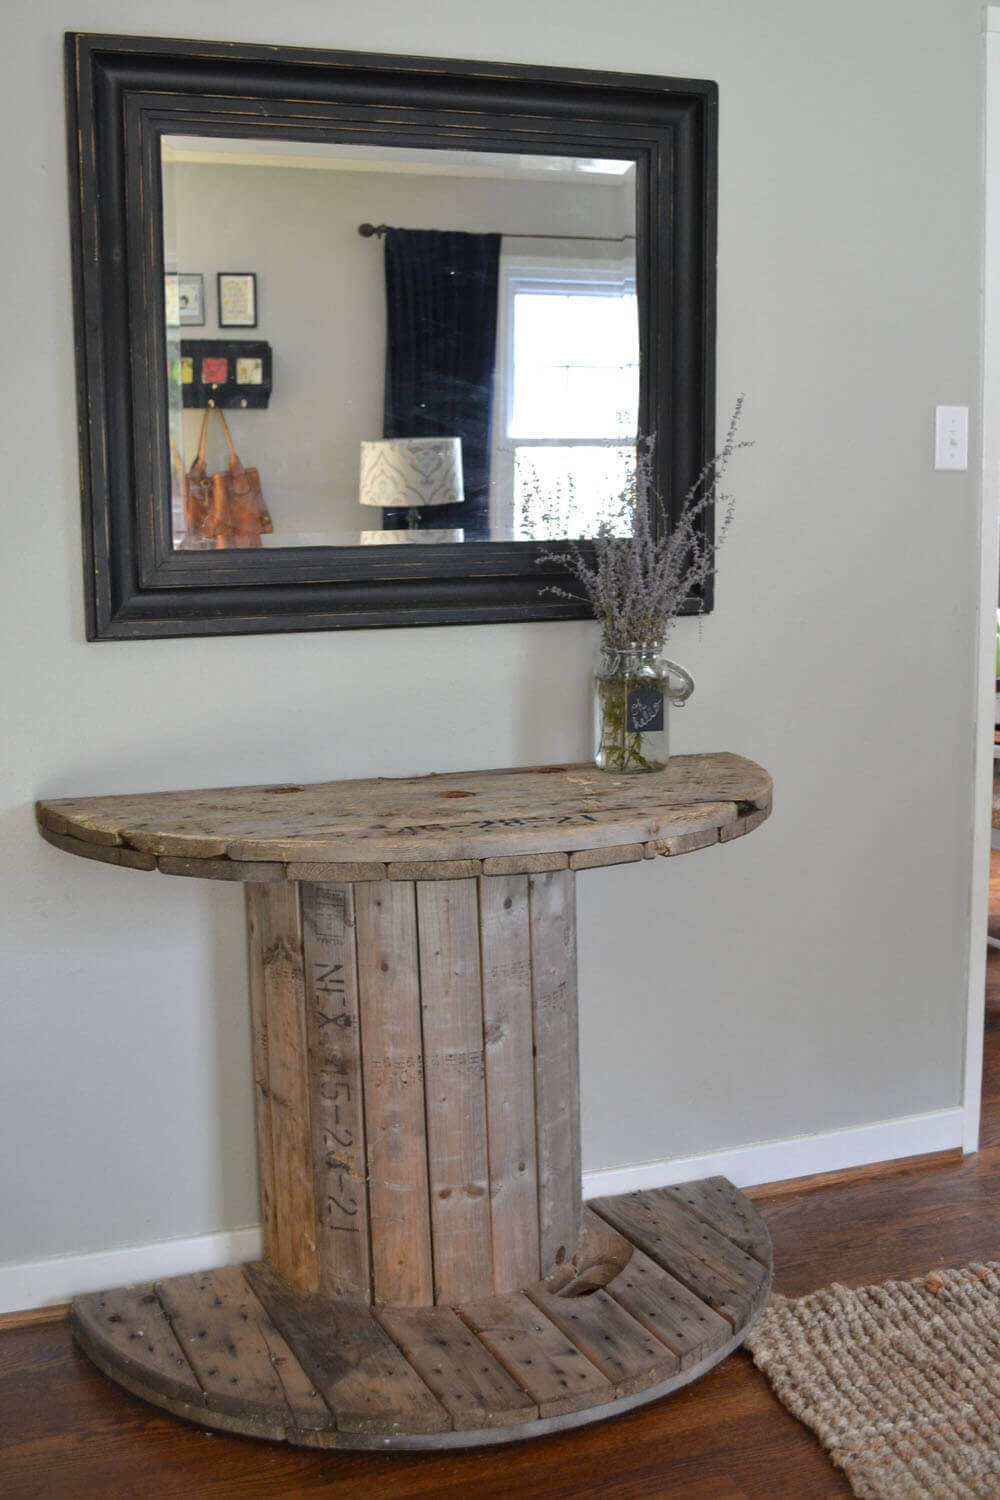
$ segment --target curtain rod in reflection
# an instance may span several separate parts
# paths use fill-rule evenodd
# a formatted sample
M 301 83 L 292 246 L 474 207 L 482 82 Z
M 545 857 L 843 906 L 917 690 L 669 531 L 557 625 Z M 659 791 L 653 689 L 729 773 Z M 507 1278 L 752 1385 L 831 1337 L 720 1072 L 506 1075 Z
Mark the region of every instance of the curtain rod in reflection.
M 605 243 L 620 243 L 636 239 L 635 235 L 626 235 L 618 237 L 587 235 L 534 234 L 523 233 L 501 234 L 503 239 L 516 238 L 544 239 L 600 242 Z M 359 235 L 366 238 L 376 237 L 381 238 L 393 227 L 385 224 L 376 226 L 370 223 L 364 223 L 359 226 Z

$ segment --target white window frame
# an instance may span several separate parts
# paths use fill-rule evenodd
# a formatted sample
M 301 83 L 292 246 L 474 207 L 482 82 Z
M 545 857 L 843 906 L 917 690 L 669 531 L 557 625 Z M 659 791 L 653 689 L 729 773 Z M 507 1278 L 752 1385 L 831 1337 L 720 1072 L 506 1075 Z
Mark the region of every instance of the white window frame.
M 568 265 L 563 257 L 556 263 L 533 256 L 525 260 L 501 259 L 499 279 L 497 337 L 491 449 L 490 522 L 492 536 L 517 539 L 514 521 L 514 474 L 516 449 L 530 447 L 618 447 L 631 440 L 627 435 L 608 435 L 596 437 L 509 438 L 507 434 L 514 403 L 514 311 L 517 294 L 530 290 L 549 294 L 587 288 L 590 295 L 617 296 L 636 293 L 635 273 L 605 259 L 576 260 Z

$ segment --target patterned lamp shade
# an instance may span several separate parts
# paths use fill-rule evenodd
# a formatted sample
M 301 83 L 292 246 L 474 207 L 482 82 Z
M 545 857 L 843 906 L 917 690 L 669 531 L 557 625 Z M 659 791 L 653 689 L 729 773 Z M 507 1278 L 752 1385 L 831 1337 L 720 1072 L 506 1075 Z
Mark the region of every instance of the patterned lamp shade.
M 420 509 L 463 502 L 464 498 L 462 471 L 461 440 L 456 437 L 432 437 L 428 438 L 397 438 L 361 442 L 360 503 L 383 508 L 399 507 Z

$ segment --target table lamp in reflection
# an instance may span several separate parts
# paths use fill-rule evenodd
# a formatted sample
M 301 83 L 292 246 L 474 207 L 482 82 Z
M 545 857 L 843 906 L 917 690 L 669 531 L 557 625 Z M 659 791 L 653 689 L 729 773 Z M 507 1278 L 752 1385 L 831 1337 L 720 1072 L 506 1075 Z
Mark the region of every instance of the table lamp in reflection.
M 461 441 L 458 437 L 430 437 L 426 438 L 393 438 L 361 442 L 359 503 L 385 510 L 403 510 L 408 514 L 402 528 L 360 532 L 360 543 L 368 545 L 410 543 L 463 542 L 464 528 L 431 529 L 420 526 L 421 514 L 425 509 L 462 503 L 464 499 Z

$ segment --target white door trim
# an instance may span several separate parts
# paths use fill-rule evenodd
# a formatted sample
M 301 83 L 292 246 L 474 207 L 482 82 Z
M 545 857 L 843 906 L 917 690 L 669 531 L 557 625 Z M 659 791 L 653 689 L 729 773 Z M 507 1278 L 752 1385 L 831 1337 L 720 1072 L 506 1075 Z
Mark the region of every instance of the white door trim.
M 1000 5 L 989 5 L 984 12 L 985 50 L 985 118 L 984 122 L 985 216 L 982 310 L 982 445 L 979 562 L 977 689 L 975 704 L 972 862 L 969 913 L 969 979 L 964 1068 L 963 1108 L 964 1114 L 963 1146 L 966 1151 L 978 1150 L 981 1103 L 981 1083 L 985 1013 L 986 930 L 988 922 L 995 700 L 995 626 L 1000 568 L 998 557 L 998 492 L 1000 488 Z

